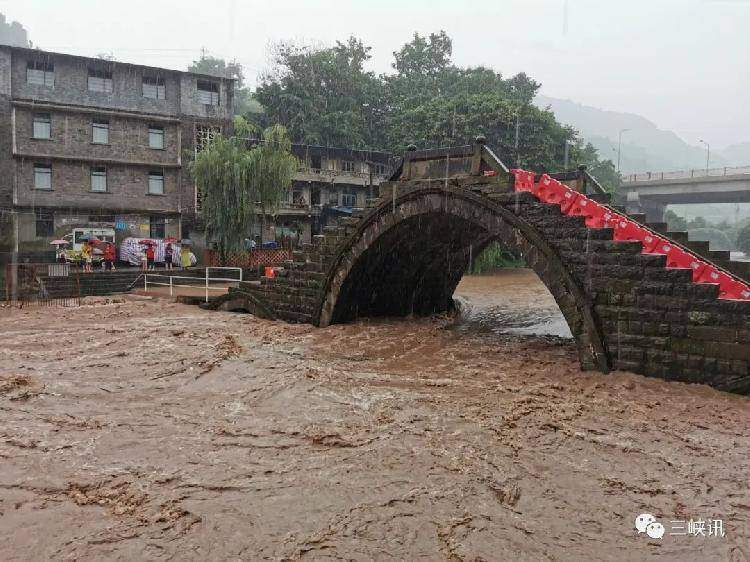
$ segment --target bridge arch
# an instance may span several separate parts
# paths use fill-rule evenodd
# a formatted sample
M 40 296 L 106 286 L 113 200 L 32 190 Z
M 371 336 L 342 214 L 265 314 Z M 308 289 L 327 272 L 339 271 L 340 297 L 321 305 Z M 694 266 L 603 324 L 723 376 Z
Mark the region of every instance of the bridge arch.
M 509 208 L 466 189 L 446 188 L 431 186 L 407 189 L 404 193 L 383 201 L 363 218 L 344 242 L 339 245 L 324 282 L 314 322 L 320 326 L 349 320 L 359 315 L 385 315 L 426 314 L 448 310 L 454 290 L 469 265 L 471 255 L 495 240 L 522 254 L 553 296 L 569 326 L 577 345 L 581 366 L 607 372 L 610 368 L 603 335 L 591 303 L 562 258 L 537 227 L 523 217 L 520 205 Z

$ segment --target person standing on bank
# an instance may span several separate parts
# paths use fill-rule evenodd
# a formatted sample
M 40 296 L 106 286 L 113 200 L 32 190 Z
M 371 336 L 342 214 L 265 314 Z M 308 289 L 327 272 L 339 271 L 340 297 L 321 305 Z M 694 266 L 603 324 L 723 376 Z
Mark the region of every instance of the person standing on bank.
M 180 264 L 182 268 L 187 269 L 192 265 L 190 256 L 191 254 L 190 250 L 187 246 L 183 245 L 180 251 Z
M 89 244 L 89 240 L 83 240 L 81 250 L 81 256 L 83 264 L 83 271 L 89 273 L 93 272 L 92 267 L 92 248 Z
M 115 267 L 116 254 L 114 245 L 111 243 L 107 243 L 104 250 L 103 254 L 103 258 L 105 266 L 105 270 L 114 271 Z
M 147 268 L 150 270 L 154 270 L 154 262 L 155 254 L 153 245 L 150 244 L 146 246 Z
M 168 271 L 173 269 L 173 258 L 174 250 L 171 243 L 168 243 L 165 248 L 164 252 L 165 256 L 165 267 Z

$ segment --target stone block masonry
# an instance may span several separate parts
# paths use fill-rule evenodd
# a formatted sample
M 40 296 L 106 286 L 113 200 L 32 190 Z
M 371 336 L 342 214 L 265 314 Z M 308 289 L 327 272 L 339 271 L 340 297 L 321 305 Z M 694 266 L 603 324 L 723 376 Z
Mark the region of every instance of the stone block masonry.
M 494 240 L 522 254 L 553 295 L 575 339 L 582 368 L 603 371 L 621 369 L 672 380 L 705 383 L 727 391 L 750 393 L 750 301 L 719 300 L 717 286 L 694 284 L 690 270 L 665 269 L 665 256 L 642 254 L 641 242 L 614 242 L 611 229 L 587 229 L 583 217 L 563 216 L 558 206 L 540 202 L 530 194 L 512 192 L 512 181 L 499 164 L 483 152 L 481 165 L 472 165 L 473 170 L 491 169 L 495 175 L 470 174 L 436 182 L 402 179 L 406 165 L 380 190 L 384 197 L 337 227 L 330 227 L 277 278 L 241 284 L 227 299 L 226 308 L 241 308 L 268 317 L 323 326 L 361 316 L 425 314 L 450 310 L 454 289 L 468 266 L 473 251 Z

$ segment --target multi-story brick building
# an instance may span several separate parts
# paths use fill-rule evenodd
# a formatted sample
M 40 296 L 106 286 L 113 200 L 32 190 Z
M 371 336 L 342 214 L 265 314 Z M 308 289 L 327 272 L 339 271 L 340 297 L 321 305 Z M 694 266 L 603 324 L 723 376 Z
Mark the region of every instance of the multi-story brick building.
M 15 47 L 0 46 L 0 251 L 47 249 L 50 240 L 80 226 L 117 228 L 117 237 L 136 236 L 150 237 L 189 236 L 196 217 L 197 195 L 195 185 L 185 166 L 197 148 L 218 131 L 229 133 L 234 97 L 233 80 L 190 73 Z
M 271 226 L 276 232 L 264 232 L 264 240 L 288 236 L 308 243 L 312 235 L 321 233 L 323 226 L 332 222 L 336 216 L 350 213 L 353 208 L 365 207 L 367 198 L 377 197 L 380 184 L 391 171 L 392 156 L 385 152 L 295 144 L 291 149 L 301 164 L 287 198 Z

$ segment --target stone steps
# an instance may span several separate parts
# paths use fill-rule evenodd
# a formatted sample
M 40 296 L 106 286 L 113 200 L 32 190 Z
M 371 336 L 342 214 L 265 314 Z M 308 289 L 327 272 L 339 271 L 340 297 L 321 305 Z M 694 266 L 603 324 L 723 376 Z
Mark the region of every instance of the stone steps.
M 645 214 L 634 213 L 627 216 L 631 219 L 691 251 L 698 257 L 738 277 L 747 283 L 750 283 L 750 266 L 748 262 L 732 261 L 730 251 L 712 250 L 708 241 L 691 240 L 687 231 L 670 231 L 667 224 L 663 222 L 645 222 Z

